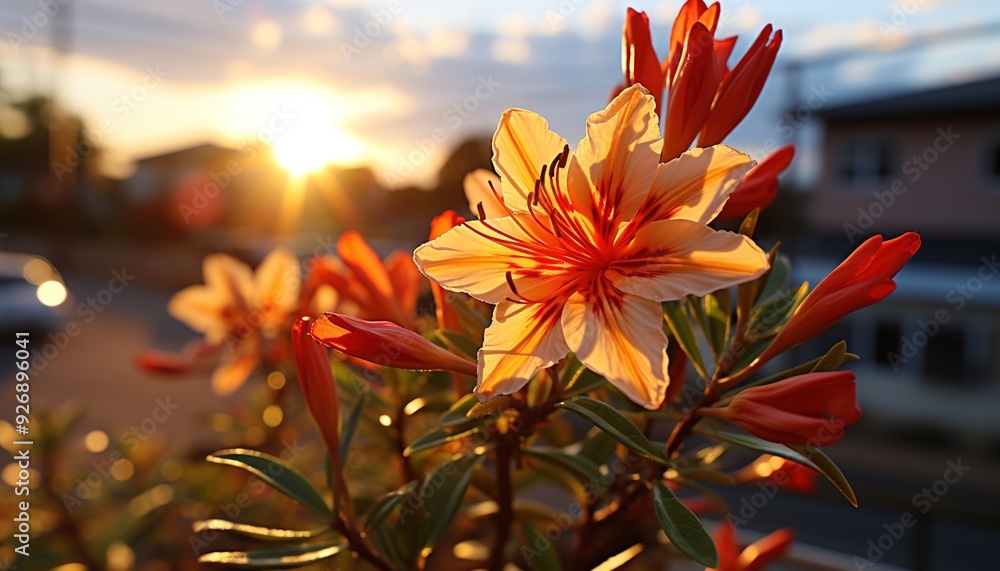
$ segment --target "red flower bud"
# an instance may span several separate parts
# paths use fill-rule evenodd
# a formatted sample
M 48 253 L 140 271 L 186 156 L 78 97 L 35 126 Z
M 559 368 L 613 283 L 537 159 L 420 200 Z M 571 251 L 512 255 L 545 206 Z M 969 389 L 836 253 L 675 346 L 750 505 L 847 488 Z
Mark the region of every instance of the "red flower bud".
M 719 217 L 723 219 L 741 218 L 756 208 L 765 209 L 777 196 L 778 176 L 787 168 L 794 156 L 795 152 L 794 146 L 788 145 L 774 152 L 748 171 L 729 198 Z
M 380 321 L 368 321 L 353 317 L 334 313 L 325 313 L 312 326 L 311 334 L 322 343 L 350 356 L 383 366 L 414 370 L 448 370 L 475 376 L 477 372 L 476 362 L 463 358 L 436 345 L 414 332 L 390 322 Z
M 856 399 L 855 375 L 850 370 L 804 374 L 771 384 L 749 388 L 738 393 L 726 407 L 699 409 L 700 415 L 724 419 L 761 438 L 778 443 L 793 444 L 828 445 L 837 442 L 843 435 L 843 428 L 856 422 L 862 415 Z

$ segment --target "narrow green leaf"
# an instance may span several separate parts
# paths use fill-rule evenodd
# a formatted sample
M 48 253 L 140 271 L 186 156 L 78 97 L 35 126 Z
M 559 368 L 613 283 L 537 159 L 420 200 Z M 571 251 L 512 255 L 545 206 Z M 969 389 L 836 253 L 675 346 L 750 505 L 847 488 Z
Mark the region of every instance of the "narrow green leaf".
M 567 369 L 567 375 L 564 381 L 563 395 L 567 397 L 584 394 L 597 389 L 605 384 L 606 380 L 586 367 L 573 355 L 570 359 Z
M 459 426 L 471 422 L 468 413 L 480 402 L 475 394 L 469 393 L 457 400 L 448 410 L 441 414 L 439 424 L 444 427 Z
M 256 551 L 217 552 L 205 554 L 199 557 L 198 561 L 204 563 L 216 563 L 248 569 L 285 569 L 301 567 L 311 563 L 332 557 L 341 552 L 347 545 L 340 540 Z
M 313 530 L 297 530 L 277 529 L 245 524 L 236 523 L 228 520 L 218 519 L 209 520 L 197 521 L 192 526 L 195 533 L 209 530 L 216 531 L 229 531 L 257 539 L 272 541 L 295 541 L 314 538 L 332 531 L 327 525 Z
M 308 481 L 304 475 L 292 466 L 278 458 L 258 451 L 246 449 L 229 449 L 216 452 L 207 457 L 208 461 L 240 468 L 246 470 L 315 513 L 328 519 L 332 514 L 323 497 Z
M 618 445 L 617 441 L 599 428 L 595 428 L 590 431 L 590 435 L 583 442 L 579 452 L 578 456 L 587 458 L 596 464 L 601 465 L 605 464 L 615 451 Z
M 639 455 L 662 464 L 670 464 L 662 452 L 649 441 L 639 428 L 619 411 L 607 404 L 584 396 L 577 396 L 555 405 L 560 408 L 564 408 L 584 418 L 602 430 Z
M 808 467 L 822 474 L 839 490 L 852 505 L 858 506 L 856 496 L 847 480 L 837 466 L 821 451 L 814 447 L 802 445 L 787 445 L 770 442 L 751 435 L 746 435 L 727 432 L 719 432 L 696 429 L 697 434 L 725 441 L 753 450 L 784 458 Z
M 340 462 L 341 466 L 346 465 L 346 461 L 351 444 L 364 413 L 364 409 L 367 403 L 370 391 L 365 390 L 360 393 L 357 398 L 350 411 L 347 421 L 342 427 L 342 431 L 340 449 Z
M 466 357 L 473 360 L 477 360 L 477 355 L 480 345 L 475 342 L 464 335 L 443 329 L 435 329 L 424 334 L 424 337 L 438 345 L 455 353 Z
M 433 448 L 439 446 L 470 436 L 479 431 L 479 427 L 475 426 L 466 430 L 452 433 L 440 428 L 433 429 L 414 440 L 404 451 L 404 456 L 409 456 L 413 453 Z
M 845 497 L 854 507 L 858 507 L 858 502 L 855 493 L 846 478 L 841 471 L 831 459 L 824 453 L 820 450 L 814 447 L 805 445 L 794 445 L 790 444 L 788 447 L 800 453 L 812 462 L 814 468 L 825 476 Z
M 790 269 L 790 265 L 789 258 L 783 254 L 778 254 L 774 258 L 771 264 L 771 268 L 768 273 L 766 281 L 759 295 L 757 301 L 765 301 L 772 296 L 783 289 L 786 285 Z
M 529 523 L 522 523 L 522 530 L 524 547 L 521 552 L 529 569 L 540 571 L 561 571 L 562 567 L 556 550 L 547 536 Z
M 388 494 L 379 500 L 369 509 L 365 519 L 364 526 L 366 530 L 371 530 L 383 523 L 402 503 L 409 496 L 407 495 L 416 489 L 417 482 L 413 480 L 403 487 Z
M 767 260 L 770 268 L 760 277 L 752 281 L 740 284 L 737 289 L 737 316 L 738 330 L 744 334 L 754 306 L 760 298 L 766 283 L 769 279 L 774 268 L 774 264 L 778 251 L 779 245 L 776 244 L 767 254 Z
M 472 468 L 482 459 L 480 455 L 472 454 L 453 461 L 443 463 L 426 477 L 421 487 L 420 494 L 424 501 L 429 527 L 425 542 L 426 547 L 433 546 L 445 533 L 458 513 L 472 474 Z
M 816 364 L 809 372 L 828 372 L 837 371 L 846 359 L 847 353 L 847 342 L 842 340 L 833 346 Z
M 743 220 L 739 228 L 738 233 L 748 237 L 752 239 L 760 214 L 760 208 L 758 207 L 751 211 Z
M 690 511 L 665 485 L 658 481 L 654 485 L 654 510 L 661 527 L 674 546 L 680 551 L 706 567 L 715 568 L 718 564 L 718 555 L 712 539 L 697 516 Z
M 791 290 L 778 296 L 773 300 L 755 309 L 751 317 L 751 323 L 747 337 L 754 339 L 767 337 L 776 333 L 784 325 L 804 299 L 808 292 L 808 284 L 803 283 L 797 290 Z
M 706 370 L 694 333 L 691 328 L 689 319 L 679 301 L 671 301 L 663 304 L 664 313 L 669 329 L 701 377 L 707 377 Z
M 600 481 L 602 476 L 598 465 L 585 456 L 568 454 L 558 449 L 541 447 L 527 448 L 524 452 L 529 456 L 558 467 L 574 475 L 581 483 L 586 484 Z
M 711 294 L 705 296 L 702 300 L 703 307 L 706 319 L 706 328 L 705 333 L 714 355 L 718 359 L 722 354 L 729 336 L 730 326 L 730 315 L 724 311 L 715 294 Z M 726 292 L 726 296 L 728 299 L 728 290 L 721 290 Z

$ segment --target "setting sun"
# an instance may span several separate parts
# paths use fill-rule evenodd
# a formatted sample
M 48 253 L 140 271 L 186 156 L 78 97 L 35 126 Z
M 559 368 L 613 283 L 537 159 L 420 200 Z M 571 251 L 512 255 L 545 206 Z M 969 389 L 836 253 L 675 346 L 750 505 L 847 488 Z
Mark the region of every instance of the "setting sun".
M 273 149 L 275 158 L 281 166 L 294 175 L 303 175 L 317 170 L 329 163 L 340 163 L 357 161 L 362 155 L 360 142 L 343 132 L 331 131 L 325 132 L 316 126 L 300 129 L 291 128 L 276 139 Z

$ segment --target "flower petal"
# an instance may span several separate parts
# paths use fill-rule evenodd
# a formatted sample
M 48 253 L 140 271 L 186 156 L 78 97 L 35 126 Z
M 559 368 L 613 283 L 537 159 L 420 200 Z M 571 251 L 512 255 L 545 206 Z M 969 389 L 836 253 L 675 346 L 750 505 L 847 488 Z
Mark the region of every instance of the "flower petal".
M 205 334 L 207 343 L 214 345 L 220 342 L 225 336 L 228 330 L 228 325 L 223 313 L 230 298 L 227 294 L 217 289 L 202 285 L 194 285 L 183 289 L 174 294 L 168 302 L 167 311 L 173 317 L 182 322 L 195 331 Z
M 644 223 L 665 219 L 682 219 L 708 224 L 721 212 L 729 196 L 739 184 L 743 176 L 754 164 L 749 156 L 724 145 L 718 145 L 708 148 L 695 148 L 682 154 L 677 158 L 659 166 L 654 183 L 647 199 L 633 223 L 637 229 Z
M 423 278 L 413 262 L 412 254 L 404 250 L 395 250 L 383 261 L 393 288 L 395 302 L 405 316 L 415 316 L 417 303 L 420 291 L 421 282 Z
M 282 310 L 282 318 L 289 313 L 294 310 L 299 300 L 299 293 L 301 282 L 299 261 L 292 253 L 285 249 L 276 249 L 267 255 L 257 269 L 255 276 L 255 303 L 258 308 L 262 307 L 268 302 L 272 303 Z
M 493 163 L 502 180 L 502 193 L 505 205 L 513 211 L 527 212 L 527 195 L 533 191 L 543 165 L 547 165 L 560 153 L 567 144 L 566 140 L 549 129 L 547 121 L 536 113 L 522 109 L 509 109 L 503 113 L 493 140 Z
M 637 296 L 619 296 L 603 287 L 597 287 L 590 299 L 579 293 L 573 295 L 566 304 L 562 316 L 562 327 L 569 347 L 584 365 L 603 376 L 631 400 L 649 409 L 655 409 L 663 402 L 669 380 L 668 376 L 667 339 L 662 327 L 662 309 L 659 303 Z
M 528 299 L 547 299 L 565 280 L 565 273 L 573 267 L 559 256 L 561 247 L 555 239 L 538 226 L 530 215 L 518 214 L 513 217 L 498 218 L 486 221 L 471 221 L 454 228 L 438 238 L 417 248 L 413 255 L 418 267 L 428 277 L 448 290 L 466 293 L 485 302 L 495 304 L 515 295 Z M 511 283 L 516 284 L 517 292 L 512 291 Z
M 624 258 L 612 265 L 607 274 L 617 288 L 623 291 L 658 301 L 675 300 L 689 294 L 702 296 L 719 289 L 746 282 L 762 275 L 769 267 L 766 254 L 749 238 L 729 232 L 713 230 L 705 225 L 687 220 L 663 220 L 651 223 L 638 231 Z
M 594 199 L 601 218 L 598 222 L 604 230 L 616 228 L 619 221 L 631 219 L 647 195 L 655 177 L 662 144 L 654 98 L 639 84 L 627 88 L 601 111 L 588 116 L 586 135 L 578 147 L 577 156 L 583 168 L 589 175 L 595 189 Z
M 478 354 L 478 381 L 475 393 L 484 401 L 499 394 L 509 394 L 521 389 L 541 368 L 550 366 L 566 355 L 569 351 L 560 326 L 562 306 L 559 302 L 541 303 L 519 303 L 504 300 L 496 306 L 492 325 L 485 332 L 484 343 Z
M 240 388 L 257 367 L 259 360 L 255 343 L 246 342 L 235 348 L 220 364 L 214 372 L 211 381 L 212 389 L 215 394 L 222 396 L 230 394 Z
M 469 209 L 471 213 L 478 215 L 480 204 L 486 219 L 508 216 L 503 204 L 497 197 L 493 189 L 500 193 L 501 185 L 500 178 L 491 171 L 484 169 L 478 169 L 464 176 L 463 185 L 465 194 L 469 204 Z
M 216 290 L 224 296 L 225 304 L 244 308 L 248 306 L 253 297 L 252 294 L 254 285 L 253 278 L 253 272 L 247 264 L 231 256 L 224 254 L 213 254 L 205 257 L 203 264 L 203 275 L 205 285 Z

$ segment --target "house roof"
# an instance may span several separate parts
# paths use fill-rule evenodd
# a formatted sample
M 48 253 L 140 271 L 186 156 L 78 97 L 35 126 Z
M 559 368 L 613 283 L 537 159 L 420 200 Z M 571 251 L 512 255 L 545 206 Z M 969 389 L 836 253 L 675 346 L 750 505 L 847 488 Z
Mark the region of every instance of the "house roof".
M 902 118 L 918 116 L 923 117 L 932 116 L 1000 113 L 1000 76 L 962 84 L 920 91 L 903 93 L 880 98 L 854 102 L 818 110 L 817 114 L 827 120 L 848 120 L 878 118 Z

